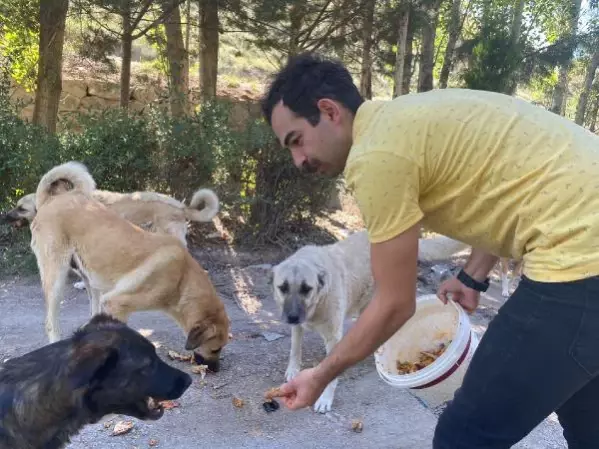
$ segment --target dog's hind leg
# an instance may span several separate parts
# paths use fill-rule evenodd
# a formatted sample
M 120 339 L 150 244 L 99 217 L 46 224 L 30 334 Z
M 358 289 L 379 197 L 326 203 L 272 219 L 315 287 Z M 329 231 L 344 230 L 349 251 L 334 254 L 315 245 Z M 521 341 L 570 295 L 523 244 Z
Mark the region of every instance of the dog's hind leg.
M 330 382 L 314 405 L 314 410 L 319 413 L 325 413 L 331 411 L 335 392 L 338 381 L 338 378 L 336 378 Z M 327 356 L 341 339 L 343 335 L 343 325 L 341 324 L 336 331 L 335 331 L 330 335 L 323 334 L 323 338 L 325 342 Z
M 285 376 L 287 381 L 289 381 L 296 376 L 299 372 L 301 368 L 302 350 L 302 343 L 303 335 L 304 331 L 301 325 L 293 325 L 291 333 L 291 347 L 289 361 Z
M 116 319 L 126 323 L 129 316 L 133 311 L 127 304 L 130 304 L 133 295 L 125 294 L 120 294 L 118 295 L 111 295 L 107 297 L 105 295 L 101 298 L 100 302 L 104 312 Z
M 86 287 L 90 301 L 90 311 L 92 317 L 102 312 L 101 301 L 101 292 L 97 289 L 92 288 L 88 283 Z

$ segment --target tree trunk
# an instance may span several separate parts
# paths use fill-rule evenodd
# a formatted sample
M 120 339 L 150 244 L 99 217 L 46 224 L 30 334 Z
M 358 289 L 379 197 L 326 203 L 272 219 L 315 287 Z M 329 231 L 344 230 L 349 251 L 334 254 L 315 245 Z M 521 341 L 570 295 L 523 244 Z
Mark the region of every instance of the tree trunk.
M 52 133 L 56 132 L 57 117 L 62 87 L 62 62 L 66 17 L 68 9 L 68 0 L 45 0 L 40 2 L 40 20 L 39 58 L 33 122 L 42 126 Z
M 375 0 L 369 0 L 366 5 L 363 26 L 363 46 L 361 67 L 360 88 L 360 92 L 363 97 L 367 99 L 372 99 L 372 57 L 374 16 L 375 6 Z
M 200 0 L 200 65 L 200 88 L 202 100 L 212 99 L 216 97 L 218 62 L 219 40 L 219 24 L 218 5 L 217 0 Z
M 588 100 L 595 77 L 595 74 L 599 65 L 599 50 L 596 50 L 587 68 L 585 79 L 584 86 L 579 98 L 575 119 L 575 123 L 576 123 L 582 126 L 584 124 L 585 114 L 586 113 Z
M 185 37 L 185 49 L 188 55 L 188 70 L 189 68 L 189 60 L 190 46 L 191 24 L 191 0 L 186 0 L 186 10 L 185 14 L 186 18 Z
M 566 37 L 571 43 L 571 49 L 567 58 L 560 66 L 559 69 L 558 82 L 554 89 L 550 110 L 557 114 L 564 115 L 566 101 L 566 97 L 568 85 L 568 78 L 573 52 L 574 46 L 573 42 L 577 33 L 577 29 L 581 6 L 581 0 L 573 0 L 569 29 Z
M 406 46 L 404 64 L 404 74 L 402 86 L 402 94 L 405 95 L 410 93 L 410 89 L 412 77 L 414 72 L 413 66 L 413 47 L 414 31 L 414 27 L 410 21 L 408 21 L 408 26 L 406 40 Z
M 169 94 L 171 111 L 172 116 L 177 117 L 188 114 L 188 103 L 187 99 L 188 91 L 188 54 L 184 47 L 181 25 L 181 19 L 179 6 L 175 6 L 171 13 L 165 20 L 166 46 L 166 52 L 169 68 L 170 85 L 169 86 L 170 90 Z M 168 3 L 163 6 L 168 8 Z
M 422 29 L 422 38 L 421 51 L 420 66 L 418 82 L 418 92 L 423 92 L 433 90 L 434 47 L 439 10 L 440 4 L 442 0 L 435 0 L 425 12 L 425 18 Z
M 512 21 L 511 36 L 511 47 L 515 52 L 520 43 L 521 35 L 521 31 L 525 1 L 526 0 L 518 0 L 515 7 Z M 512 95 L 516 92 L 517 84 L 516 73 L 511 73 L 509 82 L 506 91 L 507 94 Z
M 439 87 L 443 89 L 447 88 L 448 79 L 451 71 L 455 47 L 460 34 L 461 20 L 461 16 L 460 12 L 461 6 L 461 0 L 453 0 L 452 4 L 448 34 L 448 40 L 445 52 L 443 64 L 440 74 L 439 83 Z
M 121 77 L 120 106 L 124 109 L 128 109 L 130 96 L 130 78 L 132 54 L 132 44 L 133 40 L 132 35 L 133 31 L 131 23 L 131 17 L 130 4 L 128 0 L 123 2 L 123 9 L 121 13 L 123 30 L 121 39 L 122 47 Z
M 410 17 L 410 4 L 403 4 L 401 13 L 400 13 L 398 38 L 394 72 L 394 84 L 392 97 L 394 98 L 402 94 L 406 59 L 407 51 L 407 42 Z M 411 70 L 409 66 L 407 70 Z
M 593 106 L 590 111 L 589 116 L 587 119 L 587 123 L 589 124 L 589 129 L 592 133 L 596 131 L 599 112 L 599 79 L 596 78 L 592 89 L 593 97 L 593 102 L 594 100 Z

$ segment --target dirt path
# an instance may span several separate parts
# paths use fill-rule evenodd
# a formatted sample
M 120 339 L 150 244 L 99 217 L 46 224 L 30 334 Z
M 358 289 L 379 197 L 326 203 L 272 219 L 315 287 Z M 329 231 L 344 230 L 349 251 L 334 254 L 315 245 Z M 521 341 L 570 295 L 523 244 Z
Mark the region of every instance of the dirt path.
M 111 436 L 112 426 L 120 417 L 86 427 L 69 447 L 73 449 L 94 448 L 148 448 L 151 440 L 159 441 L 156 447 L 188 449 L 211 445 L 216 448 L 346 448 L 350 444 L 358 447 L 383 448 L 421 449 L 430 447 L 436 419 L 435 413 L 424 406 L 410 394 L 387 386 L 377 375 L 372 358 L 366 360 L 344 374 L 338 386 L 332 413 L 319 415 L 309 410 L 292 412 L 283 409 L 267 415 L 261 406 L 263 391 L 282 382 L 286 366 L 290 341 L 288 327 L 281 323 L 267 284 L 266 267 L 260 264 L 276 262 L 277 256 L 237 254 L 219 249 L 205 248 L 198 257 L 209 272 L 225 303 L 232 322 L 233 341 L 224 350 L 221 373 L 206 376 L 203 382 L 198 376 L 180 402 L 180 407 L 167 411 L 162 419 L 156 422 L 134 421 L 134 429 L 126 435 Z M 38 277 L 0 281 L 0 360 L 16 356 L 45 344 L 43 302 Z M 183 351 L 184 335 L 170 318 L 159 313 L 136 313 L 132 317 L 129 324 L 136 329 L 141 330 L 157 345 L 159 354 L 165 357 L 168 349 Z M 60 314 L 63 335 L 72 331 L 88 319 L 89 307 L 86 294 L 69 287 Z M 556 420 L 551 416 L 515 448 L 557 449 L 566 447 Z M 493 285 L 478 311 L 472 318 L 478 332 L 484 332 L 486 325 L 503 302 L 497 285 Z M 304 366 L 314 365 L 324 354 L 324 346 L 317 335 L 307 333 L 304 342 Z M 350 431 L 350 423 L 356 417 L 364 422 L 364 432 L 357 433 Z M 233 397 L 242 398 L 246 403 L 241 409 L 232 405 Z M 432 292 L 433 285 L 420 284 L 421 292 Z M 170 362 L 186 369 L 186 364 Z

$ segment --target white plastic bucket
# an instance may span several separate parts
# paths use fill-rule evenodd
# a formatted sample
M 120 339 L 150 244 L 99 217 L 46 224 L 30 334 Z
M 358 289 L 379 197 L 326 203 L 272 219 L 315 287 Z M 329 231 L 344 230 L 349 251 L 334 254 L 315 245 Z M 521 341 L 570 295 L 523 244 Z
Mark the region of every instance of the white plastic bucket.
M 407 389 L 430 407 L 435 407 L 453 398 L 454 393 L 461 384 L 465 372 L 478 345 L 478 337 L 471 327 L 469 318 L 463 308 L 450 300 L 445 306 L 435 294 L 418 296 L 415 315 L 375 352 L 375 364 L 380 377 L 387 383 L 398 388 Z M 429 350 L 446 341 L 451 340 L 445 351 L 433 363 L 418 371 L 408 374 L 398 374 L 397 361 L 416 361 L 421 351 Z

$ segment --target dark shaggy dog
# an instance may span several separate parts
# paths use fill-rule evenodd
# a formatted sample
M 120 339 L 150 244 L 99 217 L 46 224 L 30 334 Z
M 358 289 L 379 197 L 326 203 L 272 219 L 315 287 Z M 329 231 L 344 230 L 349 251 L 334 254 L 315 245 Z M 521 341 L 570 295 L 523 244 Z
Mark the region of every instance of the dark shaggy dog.
M 184 372 L 169 366 L 158 357 L 152 344 L 138 333 L 124 324 L 106 315 L 97 315 L 71 337 L 46 346 L 0 365 L 0 449 L 62 449 L 79 430 L 87 424 L 96 423 L 107 414 L 122 414 L 145 420 L 157 420 L 163 415 L 163 409 L 158 401 L 179 398 L 191 384 L 191 377 Z

